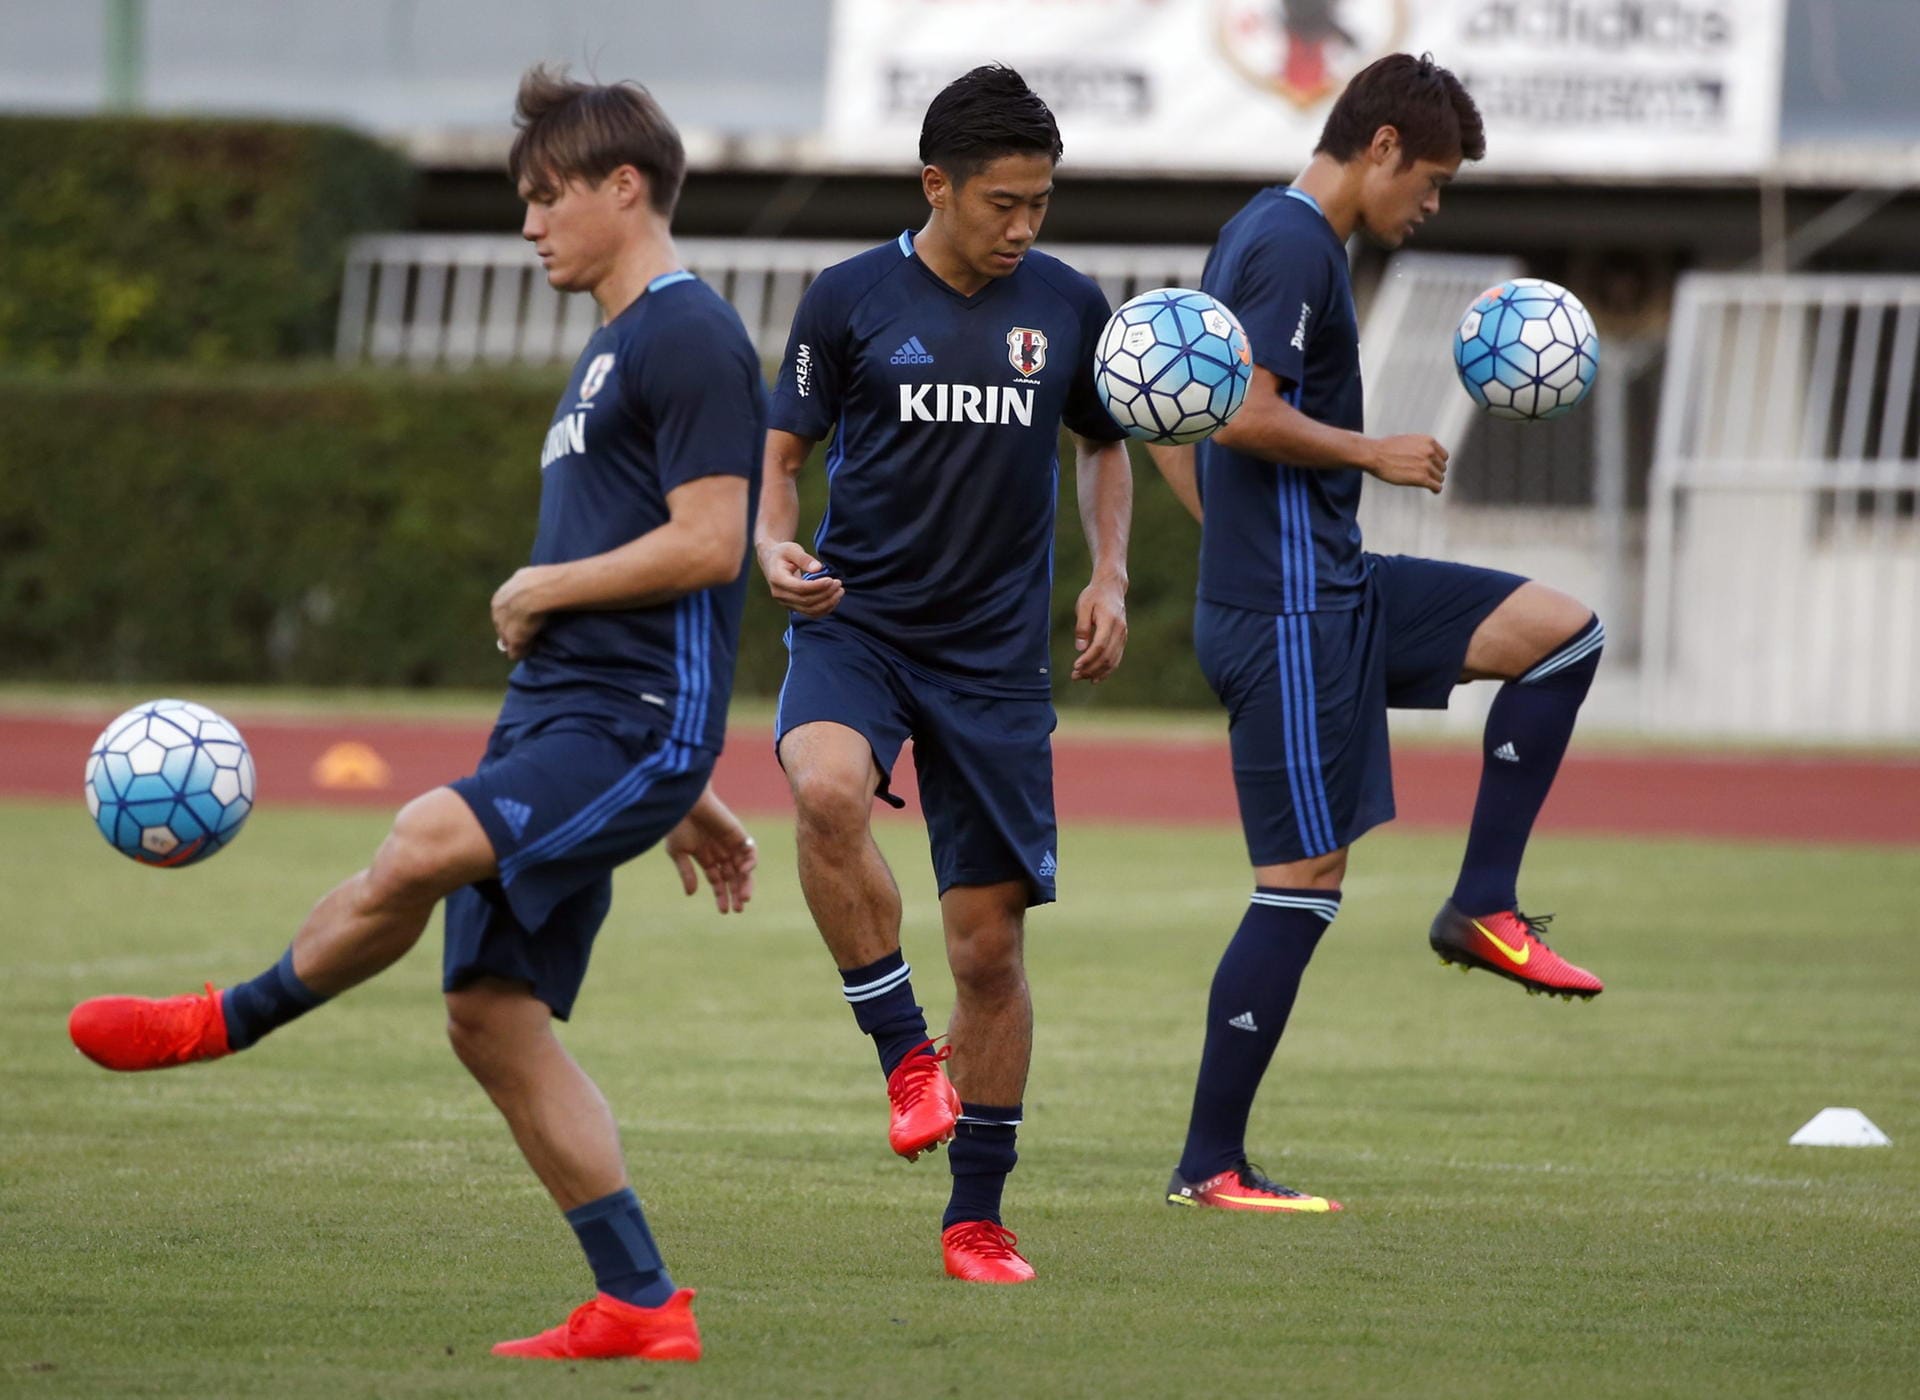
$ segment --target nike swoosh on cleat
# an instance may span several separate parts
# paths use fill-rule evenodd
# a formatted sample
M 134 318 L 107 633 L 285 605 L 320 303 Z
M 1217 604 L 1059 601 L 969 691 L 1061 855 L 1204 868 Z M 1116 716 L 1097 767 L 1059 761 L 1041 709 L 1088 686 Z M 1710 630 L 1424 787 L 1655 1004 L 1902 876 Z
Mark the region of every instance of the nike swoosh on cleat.
M 1473 926 L 1491 942 L 1517 966 L 1525 966 L 1530 959 L 1531 950 L 1524 941 L 1518 949 L 1507 944 L 1477 919 L 1469 919 Z
M 1283 1201 L 1268 1197 L 1243 1197 L 1218 1194 L 1217 1199 L 1234 1204 L 1248 1205 L 1270 1210 L 1322 1213 L 1327 1211 L 1328 1205 L 1324 1198 L 1309 1198 L 1297 1201 Z

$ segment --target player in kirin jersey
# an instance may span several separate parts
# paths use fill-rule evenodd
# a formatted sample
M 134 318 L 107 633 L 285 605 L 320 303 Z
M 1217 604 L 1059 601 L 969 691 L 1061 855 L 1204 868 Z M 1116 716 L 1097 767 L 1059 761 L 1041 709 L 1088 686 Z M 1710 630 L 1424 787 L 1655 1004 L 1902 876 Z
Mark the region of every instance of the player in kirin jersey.
M 1075 435 L 1080 513 L 1093 558 L 1093 578 L 1077 602 L 1075 679 L 1096 682 L 1112 672 L 1124 649 L 1131 482 L 1128 456 L 1094 389 L 1091 355 L 1110 308 L 1093 282 L 1032 246 L 1048 209 L 1062 146 L 1053 115 L 1015 71 L 991 65 L 964 74 L 932 100 L 920 134 L 921 185 L 932 211 L 925 225 L 821 273 L 801 302 L 773 397 L 756 550 L 774 598 L 791 610 L 790 664 L 778 711 L 776 744 L 797 804 L 800 880 L 859 1027 L 874 1039 L 890 1100 L 890 1147 L 910 1160 L 950 1137 L 951 1194 L 941 1228 L 945 1269 L 956 1278 L 1016 1284 L 1034 1276 L 1000 1219 L 1003 1183 L 1014 1165 L 1031 1045 L 1031 1008 L 1021 952 L 1026 908 L 1054 899 L 1057 866 L 1051 761 L 1050 610 L 1060 425 Z M 899 806 L 889 779 L 911 736 L 956 996 L 946 1047 L 934 1047 L 900 947 L 901 896 L 869 829 L 875 796 Z M 796 479 L 817 443 L 827 438 L 828 506 L 810 547 L 800 545 Z
M 669 225 L 686 167 L 680 137 L 652 97 L 634 84 L 586 85 L 537 67 L 522 80 L 510 169 L 527 208 L 523 226 L 554 288 L 594 295 L 604 320 L 579 357 L 544 440 L 539 520 L 530 563 L 502 584 L 491 602 L 497 646 L 517 664 L 486 754 L 473 775 L 422 795 L 401 810 L 370 865 L 321 898 L 280 960 L 254 979 L 192 997 L 98 997 L 74 1009 L 69 1030 L 81 1051 L 112 1070 L 154 1069 L 231 1055 L 392 965 L 416 943 L 437 903 L 446 901 L 445 996 L 452 1047 L 505 1117 L 522 1152 L 576 1233 L 598 1289 L 561 1327 L 494 1347 L 496 1354 L 547 1359 L 602 1357 L 697 1360 L 701 1346 L 691 1297 L 669 1278 L 627 1174 L 609 1104 L 553 1034 L 552 1019 L 569 1017 L 610 902 L 612 869 L 663 842 L 691 895 L 703 866 L 724 914 L 750 898 L 754 843 L 708 785 L 722 741 L 742 606 L 748 533 L 766 410 L 759 365 L 738 316 L 714 291 L 680 268 Z

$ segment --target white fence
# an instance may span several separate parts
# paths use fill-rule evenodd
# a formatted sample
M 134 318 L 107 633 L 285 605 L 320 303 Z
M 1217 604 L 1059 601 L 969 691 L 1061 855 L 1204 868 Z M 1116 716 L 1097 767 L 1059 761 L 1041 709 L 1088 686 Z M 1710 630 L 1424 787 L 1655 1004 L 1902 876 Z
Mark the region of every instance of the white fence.
M 1427 433 L 1439 439 L 1452 455 L 1458 453 L 1477 414 L 1473 401 L 1460 390 L 1451 363 L 1451 339 L 1467 306 L 1484 290 L 1523 271 L 1517 259 L 1403 252 L 1391 260 L 1371 300 L 1361 339 L 1362 374 L 1368 407 L 1367 428 L 1370 434 Z M 1370 483 L 1362 496 L 1361 523 L 1369 547 L 1377 551 L 1439 556 L 1447 552 L 1454 497 L 1444 494 L 1437 499 L 1422 491 L 1388 489 Z
M 512 235 L 394 235 L 361 236 L 349 247 L 336 339 L 337 357 L 346 362 L 400 363 L 419 368 L 461 368 L 476 365 L 541 365 L 572 360 L 597 323 L 597 310 L 589 296 L 554 292 L 527 243 Z M 684 263 L 735 305 L 763 359 L 781 355 L 800 296 L 820 270 L 869 248 L 871 243 L 683 238 L 676 241 Z M 1047 245 L 1049 250 L 1099 282 L 1115 305 L 1141 290 L 1170 285 L 1198 286 L 1207 248 Z
M 1362 350 L 1371 432 L 1429 431 L 1455 452 L 1445 495 L 1371 487 L 1361 509 L 1368 546 L 1494 565 L 1539 578 L 1591 602 L 1607 621 L 1610 653 L 1588 710 L 1600 727 L 1824 738 L 1920 739 L 1920 278 L 1694 275 L 1681 281 L 1668 345 L 1653 475 L 1633 448 L 1629 400 L 1651 385 L 1649 347 L 1608 343 L 1591 402 L 1555 425 L 1499 425 L 1476 414 L 1454 382 L 1448 336 L 1474 294 L 1521 269 L 1511 259 L 1401 253 L 1389 263 L 1364 316 Z M 598 319 L 589 297 L 554 294 L 523 241 L 511 236 L 386 235 L 357 239 L 350 251 L 337 340 L 340 359 L 427 368 L 565 362 L 575 355 Z M 801 293 L 822 268 L 870 246 L 862 243 L 681 239 L 683 260 L 736 306 L 763 357 L 779 356 Z M 1115 303 L 1151 286 L 1198 285 L 1206 249 L 1051 245 L 1049 249 L 1097 279 Z M 1446 717 L 1413 717 L 1413 725 L 1474 726 L 1492 688 L 1473 687 Z M 1646 511 L 1634 502 L 1646 479 Z
M 1859 738 L 1920 738 L 1920 396 L 1920 277 L 1693 275 L 1678 287 L 1649 512 L 1644 720 L 1655 727 Z

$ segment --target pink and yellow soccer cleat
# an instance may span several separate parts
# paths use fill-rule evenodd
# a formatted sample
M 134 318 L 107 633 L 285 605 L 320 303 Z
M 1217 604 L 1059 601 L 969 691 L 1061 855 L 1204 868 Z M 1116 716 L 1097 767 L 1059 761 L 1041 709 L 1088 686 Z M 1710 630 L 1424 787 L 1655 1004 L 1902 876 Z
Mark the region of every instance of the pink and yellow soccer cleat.
M 958 1094 L 941 1065 L 952 1054 L 950 1045 L 933 1052 L 931 1039 L 917 1047 L 900 1062 L 886 1080 L 890 1107 L 889 1144 L 892 1150 L 909 1161 L 953 1137 L 961 1106 Z
M 1515 909 L 1470 918 L 1450 903 L 1445 903 L 1430 928 L 1430 945 L 1444 963 L 1460 966 L 1463 972 L 1476 967 L 1523 985 L 1531 996 L 1543 993 L 1564 998 L 1589 1000 L 1604 990 L 1604 984 L 1594 974 L 1559 957 L 1539 934 L 1553 916 L 1526 916 Z
M 126 996 L 99 997 L 81 1003 L 69 1014 L 69 1034 L 75 1046 L 92 1061 L 115 1071 L 139 1071 L 163 1068 L 223 1057 L 231 1053 L 221 1003 L 222 993 L 208 983 L 204 994 L 188 994 L 159 1000 Z
M 499 1342 L 490 1349 L 494 1355 L 547 1360 L 626 1359 L 694 1362 L 702 1355 L 700 1333 L 691 1308 L 696 1290 L 682 1288 L 659 1307 L 648 1308 L 630 1304 L 601 1293 L 574 1310 L 565 1323 L 528 1338 Z
M 1295 1190 L 1272 1181 L 1258 1168 L 1243 1160 L 1239 1165 L 1198 1183 L 1188 1183 L 1176 1169 L 1167 1189 L 1166 1201 L 1170 1205 L 1285 1214 L 1324 1214 L 1341 1212 L 1343 1208 L 1339 1202 Z
M 962 1221 L 943 1230 L 942 1241 L 945 1270 L 949 1276 L 965 1281 L 994 1284 L 1017 1284 L 1031 1281 L 1036 1277 L 1034 1267 L 1016 1250 L 1017 1236 L 997 1223 L 990 1221 Z

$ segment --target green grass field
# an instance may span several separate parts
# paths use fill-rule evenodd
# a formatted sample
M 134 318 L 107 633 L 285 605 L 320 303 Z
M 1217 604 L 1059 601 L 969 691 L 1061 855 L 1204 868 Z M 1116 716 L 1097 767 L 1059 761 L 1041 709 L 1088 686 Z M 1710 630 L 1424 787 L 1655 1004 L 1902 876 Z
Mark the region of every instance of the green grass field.
M 1206 985 L 1247 883 L 1231 832 L 1070 830 L 1063 854 L 1065 902 L 1031 925 L 1039 1042 L 1008 1217 L 1043 1276 L 1026 1289 L 985 1289 L 945 1281 L 936 1244 L 945 1160 L 905 1165 L 886 1152 L 880 1078 L 798 899 L 787 834 L 762 822 L 766 879 L 744 920 L 680 898 L 658 856 L 628 871 L 568 1041 L 615 1103 L 641 1193 L 677 1279 L 698 1286 L 709 1357 L 696 1368 L 508 1363 L 486 1355 L 489 1342 L 555 1322 L 591 1288 L 571 1238 L 443 1041 L 436 991 L 438 933 L 389 975 L 232 1062 L 150 1076 L 110 1077 L 68 1048 L 63 1017 L 76 998 L 111 991 L 171 992 L 252 973 L 275 956 L 310 901 L 372 847 L 380 816 L 264 811 L 235 849 L 201 870 L 151 873 L 108 853 L 75 803 L 0 804 L 8 909 L 0 969 L 0 1396 L 653 1396 L 1912 1395 L 1920 1369 L 1920 853 L 1560 839 L 1537 844 L 1526 888 L 1560 915 L 1557 943 L 1609 979 L 1597 1004 L 1571 1006 L 1439 967 L 1422 936 L 1457 855 L 1455 839 L 1369 837 L 1254 1119 L 1256 1153 L 1279 1179 L 1342 1197 L 1344 1216 L 1287 1220 L 1176 1212 L 1157 1203 L 1182 1131 Z M 895 818 L 884 827 L 909 897 L 908 951 L 932 1013 L 948 1004 L 918 827 Z M 1788 1133 L 1827 1104 L 1860 1106 L 1895 1138 L 1892 1150 L 1789 1149 Z

